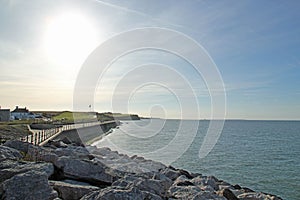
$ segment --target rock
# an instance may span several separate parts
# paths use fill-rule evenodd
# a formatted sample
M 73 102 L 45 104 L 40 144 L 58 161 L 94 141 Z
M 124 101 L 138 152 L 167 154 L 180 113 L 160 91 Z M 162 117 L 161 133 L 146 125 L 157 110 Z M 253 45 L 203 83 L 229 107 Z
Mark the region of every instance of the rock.
M 201 189 L 199 187 L 195 186 L 178 186 L 174 185 L 170 187 L 169 192 L 169 196 L 178 199 L 191 199 L 200 192 L 201 192 Z
M 55 147 L 60 148 L 64 148 L 68 147 L 68 145 L 62 141 L 60 140 L 50 140 L 49 142 L 48 140 L 48 145 L 53 145 Z
M 216 193 L 220 196 L 223 196 L 224 197 L 228 200 L 239 200 L 233 193 L 231 190 L 227 189 L 223 189 L 219 191 Z
M 189 179 L 195 178 L 187 171 L 182 169 L 179 170 L 180 175 L 184 175 Z
M 134 183 L 135 186 L 139 189 L 143 191 L 145 191 L 161 196 L 166 197 L 167 195 L 167 190 L 170 188 L 165 188 L 162 182 L 158 180 L 149 179 L 145 179 L 143 180 L 139 180 Z
M 199 176 L 191 180 L 186 177 L 185 175 L 181 175 L 175 180 L 169 190 L 170 197 L 173 197 L 181 199 L 226 199 L 223 197 L 221 197 L 215 194 L 215 190 L 210 184 L 206 184 L 210 181 L 207 180 L 215 180 L 214 177 L 201 177 Z
M 171 185 L 171 180 L 169 183 L 169 181 L 165 179 L 161 180 L 150 179 L 146 177 L 143 177 L 135 175 L 127 175 L 122 178 L 116 181 L 111 185 L 113 186 L 127 188 L 131 186 L 132 185 L 136 186 L 139 190 L 147 192 L 160 196 L 165 197 L 167 196 L 167 192 L 169 188 Z
M 162 169 L 166 168 L 166 166 L 159 162 L 154 161 L 145 159 L 137 156 L 129 157 L 126 155 L 122 155 L 115 151 L 112 151 L 108 148 L 99 148 L 99 149 L 92 151 L 92 153 L 95 157 L 95 161 L 105 164 L 108 167 L 116 170 L 121 171 L 128 173 L 136 173 L 157 172 Z
M 206 191 L 202 191 L 198 193 L 191 198 L 193 200 L 226 200 L 226 198 L 225 197 L 221 197 L 217 195 L 214 193 Z
M 178 171 L 174 170 L 169 167 L 164 169 L 160 172 L 165 175 L 170 179 L 174 181 L 175 180 L 180 176 L 180 173 Z
M 8 159 L 14 160 L 18 160 L 22 158 L 23 158 L 23 157 L 18 150 L 11 148 L 7 146 L 2 146 L 1 144 L 0 149 L 0 160 L 1 162 Z
M 53 199 L 57 197 L 57 192 L 53 190 L 52 189 L 49 185 L 48 182 L 48 174 L 37 171 L 32 170 L 25 173 L 19 174 L 16 175 L 9 179 L 5 181 L 1 184 L 1 190 L 2 196 L 0 197 L 1 199 L 14 200 L 31 199 L 29 200 L 51 199 Z
M 61 198 L 65 200 L 75 200 L 79 199 L 85 195 L 94 191 L 99 190 L 99 188 L 94 186 L 83 184 L 82 183 L 73 181 L 70 183 L 63 181 L 49 181 L 50 186 L 55 190 L 58 192 L 58 196 Z
M 224 181 L 220 181 L 220 180 L 216 182 L 217 185 L 220 191 L 221 190 L 226 189 L 235 190 L 234 186 L 233 186 L 230 184 Z
M 53 151 L 47 148 L 42 147 L 38 146 L 30 145 L 27 152 L 26 157 L 27 160 L 36 161 L 42 161 L 46 162 L 55 163 L 57 161 L 58 157 L 57 155 L 53 153 Z
M 233 186 L 235 188 L 233 189 L 238 189 L 238 190 L 243 188 L 240 188 L 242 187 L 237 184 Z
M 56 141 L 55 147 L 53 144 L 49 148 L 34 146 L 30 144 L 17 141 L 7 141 L 4 146 L 0 146 L 0 199 L 100 199 L 152 199 L 156 200 L 167 199 L 188 199 L 201 200 L 205 199 L 232 200 L 247 200 L 251 199 L 256 200 L 281 200 L 281 198 L 268 194 L 255 192 L 248 188 L 243 188 L 238 185 L 234 186 L 213 176 L 203 176 L 170 166 L 168 167 L 161 163 L 143 158 L 139 156 L 134 156 L 130 157 L 107 148 L 88 147 L 76 146 L 66 139 L 65 142 L 61 141 Z M 25 152 L 24 158 L 19 151 Z M 44 161 L 42 162 L 27 162 L 29 161 Z
M 144 200 L 145 198 L 145 193 L 143 193 L 138 189 L 136 187 L 132 187 L 128 189 L 124 189 L 108 187 L 99 191 L 93 192 L 81 198 L 81 200 L 112 200 L 116 199 L 129 200 Z
M 147 199 L 152 200 L 163 200 L 163 198 L 159 196 L 152 193 L 146 192 L 147 191 L 142 191 L 143 197 L 144 200 L 149 200 Z
M 23 173 L 30 171 L 35 171 L 41 173 L 45 173 L 49 178 L 54 172 L 54 168 L 52 164 L 48 163 L 38 163 L 19 161 L 5 160 L 0 163 L 0 182 L 2 182 L 18 174 Z
M 77 180 L 83 180 L 90 183 L 98 185 L 111 185 L 112 182 L 114 177 L 106 172 L 105 167 L 106 166 L 99 164 L 101 163 L 95 163 L 91 161 L 87 160 L 76 159 L 64 156 L 59 158 L 55 164 L 56 167 L 62 170 L 65 177 Z
M 53 151 L 53 153 L 54 153 L 60 157 L 63 156 L 67 156 L 75 158 L 80 158 L 84 159 L 85 158 L 89 158 L 90 153 L 89 152 L 86 148 L 79 146 L 69 146 L 65 148 L 58 148 Z
M 177 186 L 194 186 L 194 184 L 189 181 L 184 181 L 177 183 Z
M 181 183 L 182 182 L 184 182 L 189 181 L 185 175 L 182 175 L 178 177 L 173 183 L 173 185 L 177 185 Z
M 72 142 L 68 137 L 64 137 L 61 141 L 66 144 L 72 144 Z
M 27 153 L 28 147 L 33 145 L 31 144 L 15 140 L 9 140 L 10 141 L 6 141 L 4 144 L 4 146 L 6 146 L 17 150 L 22 152 Z
M 247 193 L 256 192 L 251 189 L 246 187 L 242 187 L 242 189 L 244 193 Z
M 238 199 L 243 200 L 282 200 L 281 198 L 273 195 L 261 193 L 260 191 L 259 193 L 253 192 L 247 192 L 249 193 L 244 193 L 237 196 Z
M 199 176 L 194 178 L 190 181 L 196 185 L 201 186 L 205 186 L 209 185 L 211 187 L 216 191 L 219 190 L 219 187 L 217 183 L 219 181 L 213 176 Z

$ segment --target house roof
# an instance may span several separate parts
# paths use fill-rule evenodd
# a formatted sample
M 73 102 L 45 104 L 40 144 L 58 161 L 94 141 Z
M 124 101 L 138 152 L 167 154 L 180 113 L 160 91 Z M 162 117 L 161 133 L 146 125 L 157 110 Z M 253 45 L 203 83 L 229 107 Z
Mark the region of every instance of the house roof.
M 26 108 L 21 108 L 17 107 L 11 112 L 25 113 L 29 113 L 29 110 L 25 107 Z

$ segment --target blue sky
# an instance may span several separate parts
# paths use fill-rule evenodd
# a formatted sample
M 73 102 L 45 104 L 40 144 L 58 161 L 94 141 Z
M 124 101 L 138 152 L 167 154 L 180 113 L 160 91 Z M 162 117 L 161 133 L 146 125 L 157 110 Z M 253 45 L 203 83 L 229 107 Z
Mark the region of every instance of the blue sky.
M 158 27 L 172 29 L 183 33 L 192 38 L 203 46 L 215 63 L 222 76 L 225 85 L 227 100 L 227 119 L 300 119 L 300 16 L 299 12 L 300 2 L 295 0 L 281 1 L 260 1 L 256 0 L 230 1 L 208 1 L 204 0 L 184 1 L 119 1 L 114 0 L 110 1 L 83 0 L 71 1 L 63 0 L 59 1 L 31 0 L 26 1 L 16 0 L 0 0 L 0 89 L 1 93 L 0 106 L 12 109 L 15 105 L 26 106 L 33 110 L 71 110 L 73 106 L 73 91 L 76 78 L 82 64 L 89 54 L 99 45 L 116 34 L 136 28 L 151 27 Z M 123 76 L 124 70 L 139 64 L 155 62 L 169 65 L 184 75 L 196 91 L 197 99 L 202 118 L 210 118 L 210 98 L 206 90 L 204 81 L 192 72 L 189 64 L 171 55 L 154 53 L 149 51 L 126 56 L 114 63 L 103 81 L 106 91 L 96 90 L 95 95 L 94 109 L 98 111 L 108 111 L 133 112 L 148 116 L 178 118 L 180 111 L 179 106 L 173 96 L 165 90 L 154 85 L 145 87 L 139 90 L 133 98 L 129 108 L 111 108 L 111 97 L 118 79 Z M 115 93 L 114 101 L 118 104 L 129 100 L 122 98 L 123 93 Z M 138 77 L 149 76 L 148 72 L 141 72 Z M 180 89 L 180 85 L 173 83 L 175 88 Z M 165 108 L 164 114 L 160 108 Z M 127 84 L 134 84 L 133 80 Z

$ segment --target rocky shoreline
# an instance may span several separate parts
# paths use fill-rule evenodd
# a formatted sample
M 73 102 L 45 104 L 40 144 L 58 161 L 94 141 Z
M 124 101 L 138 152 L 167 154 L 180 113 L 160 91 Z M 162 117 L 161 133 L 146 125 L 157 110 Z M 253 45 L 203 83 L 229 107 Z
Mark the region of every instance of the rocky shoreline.
M 53 141 L 43 147 L 36 146 L 18 141 L 7 141 L 4 145 L 0 145 L 0 199 L 17 200 L 26 199 L 53 199 L 57 200 L 62 199 L 66 200 L 123 199 L 151 199 L 155 200 L 168 199 L 185 199 L 202 200 L 206 199 L 231 200 L 280 200 L 281 198 L 274 195 L 254 191 L 248 188 L 230 184 L 213 176 L 206 176 L 197 173 L 193 173 L 180 169 L 176 169 L 171 166 L 166 166 L 159 162 L 148 160 L 138 156 L 129 156 L 112 151 L 108 148 L 98 148 L 91 146 L 85 146 L 76 144 L 65 138 L 61 140 Z

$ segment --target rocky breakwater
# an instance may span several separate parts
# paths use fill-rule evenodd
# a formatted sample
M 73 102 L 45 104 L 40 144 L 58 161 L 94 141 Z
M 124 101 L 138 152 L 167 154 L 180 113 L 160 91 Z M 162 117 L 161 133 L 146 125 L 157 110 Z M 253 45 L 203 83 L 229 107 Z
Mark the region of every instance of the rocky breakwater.
M 65 142 L 59 141 L 53 142 L 45 147 L 39 147 L 18 141 L 9 141 L 0 146 L 0 199 L 12 199 L 16 200 L 21 199 L 73 199 L 89 200 L 100 199 L 151 199 L 155 200 L 168 199 L 201 199 L 235 200 L 239 199 L 244 200 L 256 199 L 260 200 L 265 199 L 276 200 L 281 198 L 272 195 L 254 191 L 237 185 L 232 185 L 213 176 L 204 176 L 200 174 L 191 173 L 181 169 L 176 169 L 170 166 L 166 166 L 161 163 L 135 156 L 130 157 L 111 150 L 108 148 L 97 148 L 89 146 L 85 147 L 76 145 L 64 140 Z

